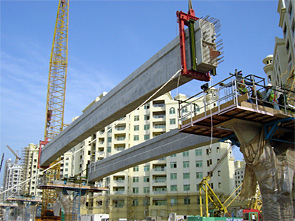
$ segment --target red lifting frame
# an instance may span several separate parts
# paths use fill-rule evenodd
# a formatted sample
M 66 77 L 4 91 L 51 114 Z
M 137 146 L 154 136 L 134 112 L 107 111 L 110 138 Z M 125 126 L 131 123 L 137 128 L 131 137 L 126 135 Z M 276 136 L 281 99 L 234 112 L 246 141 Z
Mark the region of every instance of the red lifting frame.
M 42 168 L 45 169 L 48 167 L 41 167 L 40 164 L 40 159 L 41 155 L 42 145 L 44 147 L 48 142 L 49 144 L 48 138 L 46 138 L 45 141 L 41 141 L 40 139 L 39 146 L 38 161 L 38 168 Z
M 179 31 L 181 56 L 181 60 L 182 70 L 181 75 L 191 77 L 191 78 L 203 81 L 210 81 L 210 73 L 200 73 L 194 70 L 188 70 L 187 67 L 186 57 L 185 46 L 185 32 L 184 28 L 185 24 L 187 27 L 189 23 L 189 21 L 196 21 L 200 18 L 195 17 L 195 13 L 193 9 L 189 9 L 189 10 L 188 14 L 185 13 L 181 11 L 177 11 L 177 14 L 179 26 Z

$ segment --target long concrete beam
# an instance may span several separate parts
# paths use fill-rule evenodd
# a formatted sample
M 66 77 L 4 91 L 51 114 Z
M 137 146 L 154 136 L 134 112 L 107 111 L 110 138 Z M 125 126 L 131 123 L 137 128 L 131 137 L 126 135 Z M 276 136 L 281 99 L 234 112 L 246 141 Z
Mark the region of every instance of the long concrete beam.
M 107 94 L 85 111 L 82 115 L 59 134 L 42 149 L 40 161 L 40 166 L 47 166 L 64 153 L 90 136 L 115 121 L 134 110 L 145 101 L 149 98 L 152 100 L 190 81 L 192 79 L 184 76 L 179 78 L 180 74 L 173 76 L 181 69 L 180 49 L 178 36 L 136 70 Z M 208 72 L 216 67 L 217 62 L 211 62 L 209 53 L 214 45 L 215 34 L 214 27 L 211 23 L 198 20 L 195 24 L 195 38 L 197 61 L 197 69 L 201 72 Z M 189 41 L 187 37 L 186 42 L 186 52 L 188 65 L 190 65 Z M 150 97 L 165 84 L 166 84 L 164 88 L 159 91 L 155 96 Z
M 124 116 L 135 109 L 143 102 L 147 99 L 173 76 L 181 67 L 180 58 L 179 39 L 177 37 L 168 44 L 119 84 L 86 111 L 52 140 L 42 149 L 40 161 L 40 166 L 47 166 L 64 153 L 96 132 L 103 129 L 106 126 Z M 184 84 L 192 79 L 181 77 L 178 83 L 178 75 L 168 83 L 153 99 L 176 88 L 176 87 Z
M 210 144 L 212 138 L 203 136 L 179 132 L 177 128 L 166 133 L 160 135 L 152 139 L 146 141 L 133 147 L 99 161 L 93 162 L 89 165 L 89 170 L 88 177 L 90 182 L 95 182 L 93 181 L 99 180 L 107 176 L 134 166 L 174 154 L 178 153 L 199 147 Z M 218 142 L 218 139 L 213 139 L 212 141 L 213 143 Z

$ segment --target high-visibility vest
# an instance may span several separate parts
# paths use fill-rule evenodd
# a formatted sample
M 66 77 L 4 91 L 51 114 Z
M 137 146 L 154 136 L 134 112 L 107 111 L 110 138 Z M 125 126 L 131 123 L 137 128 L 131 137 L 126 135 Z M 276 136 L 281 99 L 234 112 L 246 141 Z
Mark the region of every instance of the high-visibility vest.
M 247 88 L 246 87 L 244 79 L 242 79 L 240 84 L 239 82 L 238 85 L 238 89 L 239 93 L 244 94 L 248 92 Z
M 270 89 L 271 91 L 270 95 L 269 96 L 269 101 L 272 102 L 277 102 L 276 96 L 276 92 L 275 94 L 274 90 Z

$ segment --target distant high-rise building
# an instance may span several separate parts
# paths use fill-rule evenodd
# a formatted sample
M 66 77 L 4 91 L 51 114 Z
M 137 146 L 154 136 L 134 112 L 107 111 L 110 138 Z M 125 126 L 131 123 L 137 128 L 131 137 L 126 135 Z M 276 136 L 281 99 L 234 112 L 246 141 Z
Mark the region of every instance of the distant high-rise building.
M 23 180 L 23 166 L 18 164 L 14 164 L 14 162 L 10 159 L 9 159 L 5 161 L 4 181 L 4 183 L 3 190 L 6 191 L 3 195 L 3 200 L 5 200 L 9 197 L 16 197 L 21 195 L 22 193 L 22 187 L 23 186 L 19 185 Z
M 39 175 L 41 175 L 43 170 L 42 168 L 38 168 L 39 145 L 31 144 L 28 145 L 28 146 L 23 149 L 23 158 L 22 156 L 23 162 L 23 174 L 24 178 L 27 182 L 24 183 L 23 188 L 23 194 L 24 196 L 28 196 L 40 198 L 42 197 L 42 190 L 37 188 L 38 184 Z
M 237 189 L 242 182 L 243 182 L 245 174 L 245 168 L 246 164 L 245 161 L 235 161 L 234 166 L 235 164 L 235 186 Z M 237 190 L 236 194 L 237 194 L 242 190 L 240 189 L 238 190 Z

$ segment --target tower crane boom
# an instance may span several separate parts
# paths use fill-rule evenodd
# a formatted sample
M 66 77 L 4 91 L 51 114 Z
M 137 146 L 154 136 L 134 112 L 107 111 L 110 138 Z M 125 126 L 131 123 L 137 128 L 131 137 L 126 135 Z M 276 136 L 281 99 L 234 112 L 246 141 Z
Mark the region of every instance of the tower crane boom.
M 18 154 L 14 152 L 12 148 L 8 145 L 6 147 L 13 153 L 16 158 L 15 160 L 15 164 L 17 164 L 18 160 L 22 160 L 21 159 L 18 155 Z

